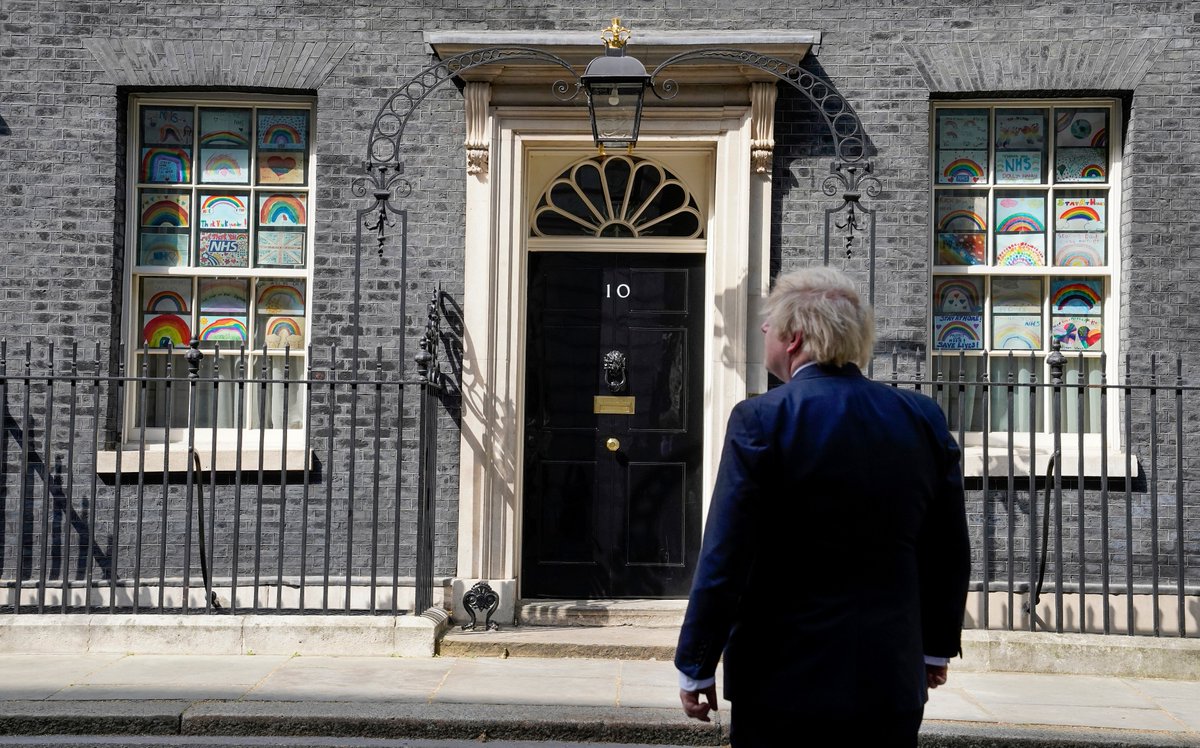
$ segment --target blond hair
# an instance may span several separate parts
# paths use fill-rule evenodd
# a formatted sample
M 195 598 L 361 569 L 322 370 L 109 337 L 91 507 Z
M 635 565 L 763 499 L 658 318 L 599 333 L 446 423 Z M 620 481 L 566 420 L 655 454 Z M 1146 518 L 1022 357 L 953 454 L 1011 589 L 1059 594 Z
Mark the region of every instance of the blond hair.
M 798 331 L 803 334 L 802 349 L 813 362 L 841 366 L 852 362 L 865 367 L 872 354 L 875 333 L 873 310 L 863 303 L 850 278 L 838 269 L 817 266 L 798 270 L 779 276 L 766 302 L 764 313 L 771 333 L 785 340 Z

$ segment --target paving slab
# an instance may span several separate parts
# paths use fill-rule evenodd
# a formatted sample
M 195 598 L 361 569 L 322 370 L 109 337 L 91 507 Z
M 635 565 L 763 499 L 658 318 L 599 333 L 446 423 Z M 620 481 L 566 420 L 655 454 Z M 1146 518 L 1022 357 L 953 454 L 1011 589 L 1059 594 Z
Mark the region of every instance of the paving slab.
M 284 663 L 242 697 L 249 700 L 285 701 L 306 700 L 329 701 L 427 701 L 446 678 L 455 661 L 451 659 L 407 659 L 384 657 L 306 657 L 293 658 Z
M 1102 707 L 1142 709 L 1155 707 L 1154 701 L 1121 679 L 1086 676 L 1068 676 L 1019 673 L 992 673 L 984 674 L 951 672 L 949 683 L 966 692 L 979 702 L 990 704 L 1033 704 L 1062 707 Z
M 173 687 L 200 687 L 236 685 L 249 687 L 256 684 L 288 660 L 289 656 L 199 655 L 130 655 L 119 659 L 79 679 L 76 684 L 89 686 L 110 685 L 166 686 Z
M 82 657 L 78 655 L 11 655 L 0 655 L 0 673 L 4 674 L 0 682 L 0 700 L 32 700 L 44 699 L 86 677 L 95 671 L 120 659 L 122 655 L 103 655 Z

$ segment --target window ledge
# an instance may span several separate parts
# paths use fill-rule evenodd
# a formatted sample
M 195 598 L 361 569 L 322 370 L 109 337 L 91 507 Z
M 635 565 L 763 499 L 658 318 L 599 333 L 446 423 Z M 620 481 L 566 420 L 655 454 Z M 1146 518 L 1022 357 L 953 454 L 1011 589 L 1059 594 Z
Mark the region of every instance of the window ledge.
M 1014 443 L 1010 446 L 1006 434 L 990 435 L 987 441 L 987 474 L 990 479 L 1006 477 L 1011 463 L 1014 476 L 1027 478 L 1031 470 L 1031 451 L 1028 443 Z M 983 477 L 984 457 L 983 434 L 969 433 L 963 436 L 964 477 Z M 1098 478 L 1102 476 L 1102 458 L 1100 441 L 1097 435 L 1087 435 L 1084 442 L 1082 468 L 1083 478 Z M 1061 449 L 1061 476 L 1072 478 L 1079 477 L 1080 466 L 1078 438 L 1076 434 L 1064 434 Z M 1040 477 L 1045 477 L 1053 451 L 1052 434 L 1039 434 L 1033 455 L 1036 474 Z M 1119 448 L 1109 445 L 1107 451 L 1107 478 L 1125 478 L 1126 453 Z M 1129 457 L 1134 477 L 1139 474 L 1139 463 L 1136 455 L 1132 453 Z
M 190 466 L 187 445 L 172 443 L 168 454 L 164 444 L 147 444 L 142 458 L 137 445 L 126 445 L 120 450 L 104 450 L 97 453 L 97 473 L 102 474 L 116 474 L 118 453 L 120 457 L 120 473 L 125 474 L 137 473 L 140 469 L 147 473 L 185 473 Z M 302 447 L 290 448 L 286 451 L 278 447 L 265 447 L 261 453 L 261 467 L 263 471 L 277 472 L 281 470 L 298 471 L 312 466 L 312 451 Z M 195 451 L 199 454 L 201 471 L 233 472 L 238 468 L 238 450 L 234 447 L 212 449 L 198 446 Z M 241 468 L 243 472 L 257 472 L 260 467 L 260 453 L 256 446 L 252 447 L 246 446 L 241 451 Z

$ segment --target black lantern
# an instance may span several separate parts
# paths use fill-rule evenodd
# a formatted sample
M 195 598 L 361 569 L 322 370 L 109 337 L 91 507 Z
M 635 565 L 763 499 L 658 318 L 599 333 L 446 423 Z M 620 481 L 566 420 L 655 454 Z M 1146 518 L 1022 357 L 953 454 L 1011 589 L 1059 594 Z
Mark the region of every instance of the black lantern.
M 626 147 L 631 150 L 637 142 L 645 90 L 651 78 L 641 62 L 624 54 L 630 30 L 621 26 L 619 18 L 614 18 L 612 26 L 603 32 L 602 38 L 606 46 L 606 55 L 594 58 L 587 66 L 580 80 L 587 93 L 591 121 L 595 143 L 603 155 L 606 146 Z

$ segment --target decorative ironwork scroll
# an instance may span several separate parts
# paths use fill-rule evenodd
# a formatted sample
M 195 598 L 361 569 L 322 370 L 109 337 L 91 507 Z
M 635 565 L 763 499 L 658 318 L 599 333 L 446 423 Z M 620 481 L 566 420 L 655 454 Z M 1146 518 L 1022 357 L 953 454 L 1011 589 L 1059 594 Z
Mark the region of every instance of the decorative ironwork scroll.
M 465 593 L 462 599 L 463 604 L 470 618 L 470 623 L 462 625 L 462 630 L 475 630 L 478 625 L 476 611 L 485 612 L 485 630 L 499 630 L 499 624 L 490 619 L 499 606 L 499 596 L 486 581 L 479 581 L 469 590 Z

